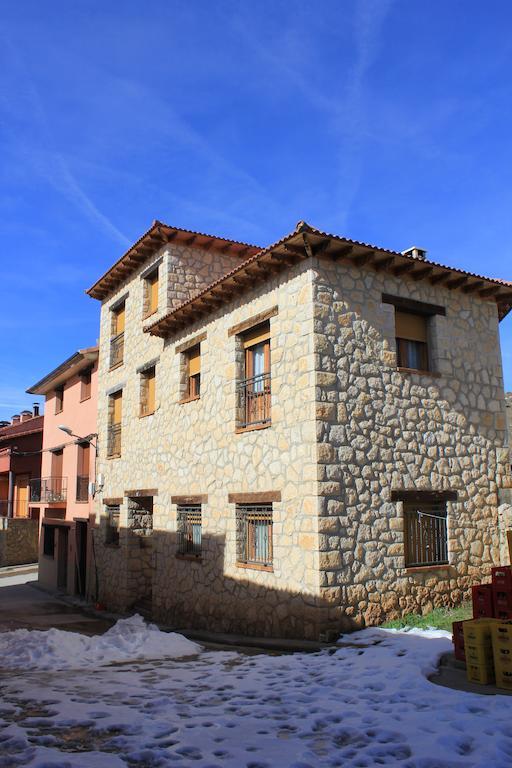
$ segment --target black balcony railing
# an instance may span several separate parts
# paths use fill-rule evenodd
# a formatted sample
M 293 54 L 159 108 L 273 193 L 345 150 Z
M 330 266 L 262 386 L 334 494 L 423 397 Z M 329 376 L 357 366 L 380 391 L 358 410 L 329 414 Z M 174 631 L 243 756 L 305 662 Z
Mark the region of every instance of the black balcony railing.
M 88 500 L 88 496 L 89 476 L 82 476 L 78 475 L 76 479 L 76 502 L 85 502 Z
M 270 373 L 265 373 L 240 382 L 237 387 L 237 399 L 238 411 L 237 426 L 241 428 L 249 426 L 264 425 L 270 423 L 271 419 L 271 378 Z
M 110 367 L 112 368 L 122 363 L 124 358 L 124 332 L 122 332 L 111 338 L 110 343 Z
M 107 455 L 110 457 L 115 456 L 119 456 L 121 453 L 121 424 L 115 424 L 108 427 L 107 450 Z
M 30 480 L 30 501 L 35 502 L 54 503 L 65 502 L 67 497 L 67 477 L 47 477 L 45 478 L 36 478 Z

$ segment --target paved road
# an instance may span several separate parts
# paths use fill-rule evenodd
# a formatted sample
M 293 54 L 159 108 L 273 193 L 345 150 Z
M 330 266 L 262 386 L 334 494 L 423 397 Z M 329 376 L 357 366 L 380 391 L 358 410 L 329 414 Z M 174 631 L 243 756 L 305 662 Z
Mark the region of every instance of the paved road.
M 7 567 L 0 568 L 0 589 L 4 587 L 36 581 L 38 578 L 38 566 L 37 563 L 23 566 Z
M 2 587 L 3 581 L 0 577 L 0 632 L 24 628 L 29 629 L 43 630 L 55 628 L 91 635 L 102 634 L 114 623 L 108 620 L 89 616 L 78 607 L 69 605 L 56 597 L 41 590 L 34 583 L 16 584 Z

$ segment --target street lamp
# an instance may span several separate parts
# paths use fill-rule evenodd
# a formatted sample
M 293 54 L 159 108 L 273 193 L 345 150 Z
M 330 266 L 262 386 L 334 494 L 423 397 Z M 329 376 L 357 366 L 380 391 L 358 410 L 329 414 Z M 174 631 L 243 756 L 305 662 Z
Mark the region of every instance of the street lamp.
M 58 425 L 59 429 L 68 435 L 77 439 L 77 442 L 82 442 L 92 444 L 95 451 L 95 457 L 94 468 L 96 477 L 96 465 L 98 457 L 98 445 L 97 443 L 98 433 L 92 433 L 83 437 L 75 434 L 69 426 L 65 425 Z M 91 494 L 94 498 L 97 487 L 96 483 L 90 483 L 91 490 Z M 98 476 L 99 481 L 98 485 L 100 491 L 103 486 L 102 477 Z M 92 443 L 94 438 L 96 438 L 96 442 Z

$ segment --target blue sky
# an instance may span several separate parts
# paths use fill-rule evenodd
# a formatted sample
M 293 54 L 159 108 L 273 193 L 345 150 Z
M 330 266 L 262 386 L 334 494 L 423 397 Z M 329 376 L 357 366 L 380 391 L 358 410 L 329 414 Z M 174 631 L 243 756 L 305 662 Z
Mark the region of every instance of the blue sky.
M 176 225 L 266 245 L 291 230 L 299 218 L 329 231 L 400 250 L 414 243 L 426 248 L 432 259 L 491 276 L 512 279 L 512 35 L 512 4 L 504 1 L 335 0 L 181 1 L 21 1 L 1 4 L 0 16 L 0 225 L 2 260 L 0 335 L 0 418 L 8 417 L 33 401 L 23 391 L 77 349 L 96 342 L 100 306 L 83 293 L 156 218 Z M 512 317 L 501 323 L 506 386 L 512 390 Z

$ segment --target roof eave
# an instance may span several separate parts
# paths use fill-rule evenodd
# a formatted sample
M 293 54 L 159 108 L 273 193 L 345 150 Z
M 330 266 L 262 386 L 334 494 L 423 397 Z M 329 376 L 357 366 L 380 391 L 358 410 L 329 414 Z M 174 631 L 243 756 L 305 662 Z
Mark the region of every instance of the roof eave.
M 98 347 L 91 347 L 80 350 L 75 353 L 36 383 L 26 390 L 27 394 L 38 395 L 45 395 L 50 391 L 60 384 L 65 382 L 78 373 L 90 363 L 98 359 L 99 352 Z

